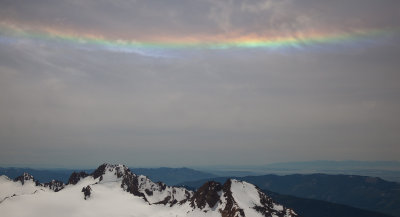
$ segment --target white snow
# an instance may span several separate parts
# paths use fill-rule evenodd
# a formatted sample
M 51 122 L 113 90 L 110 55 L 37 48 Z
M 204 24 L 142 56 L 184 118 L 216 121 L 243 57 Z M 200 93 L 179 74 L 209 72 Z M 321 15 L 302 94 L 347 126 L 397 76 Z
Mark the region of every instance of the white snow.
M 283 209 L 284 209 L 282 205 L 277 204 L 273 203 L 273 209 L 277 210 L 278 211 L 283 211 Z
M 116 172 L 115 168 L 106 168 L 105 172 L 102 176 L 102 181 L 99 182 L 102 183 L 114 182 L 122 180 L 122 178 L 117 178 L 116 173 Z
M 8 197 L 9 198 L 15 194 L 17 196 L 21 195 L 32 194 L 39 191 L 43 191 L 47 188 L 36 186 L 34 182 L 31 180 L 27 180 L 23 186 L 21 182 L 14 182 L 7 177 L 3 175 L 4 176 L 0 176 L 0 201 L 2 201 L 6 198 Z
M 67 185 L 63 190 L 56 192 L 44 187 L 36 187 L 33 181 L 26 181 L 24 185 L 19 182 L 14 182 L 3 175 L 0 178 L 0 196 L 3 198 L 16 194 L 20 196 L 6 198 L 0 205 L 0 212 L 2 217 L 50 217 L 54 216 L 61 217 L 107 217 L 111 216 L 122 217 L 174 217 L 178 216 L 182 217 L 187 216 L 193 217 L 207 216 L 212 217 L 221 215 L 217 212 L 204 212 L 200 210 L 195 210 L 187 203 L 182 205 L 176 204 L 173 207 L 153 204 L 151 205 L 140 197 L 135 196 L 127 192 L 122 189 L 120 179 L 115 176 L 113 171 L 107 171 L 103 176 L 103 180 L 98 183 L 98 179 L 94 179 L 90 176 L 80 180 L 76 185 Z M 177 200 L 183 198 L 184 189 L 173 191 L 173 187 L 167 187 L 165 195 L 172 194 Z M 82 188 L 89 185 L 92 190 L 91 197 L 85 200 L 82 192 Z M 156 184 L 146 179 L 148 187 Z M 159 198 L 163 198 L 161 193 L 153 199 L 155 200 Z
M 75 185 L 67 185 L 60 192 L 55 192 L 48 188 L 38 186 L 32 181 L 26 181 L 24 185 L 19 182 L 15 182 L 4 176 L 0 176 L 0 213 L 1 217 L 85 217 L 169 217 L 221 217 L 219 209 L 224 209 L 227 202 L 222 192 L 219 191 L 221 202 L 212 207 L 207 206 L 203 210 L 191 207 L 189 202 L 182 204 L 177 203 L 172 206 L 159 204 L 153 204 L 163 200 L 168 196 L 171 196 L 170 202 L 174 199 L 178 201 L 185 199 L 186 189 L 166 186 L 165 190 L 158 184 L 153 182 L 145 176 L 139 176 L 139 191 L 145 193 L 147 201 L 142 198 L 129 193 L 120 187 L 122 178 L 117 177 L 115 168 L 107 167 L 102 179 L 99 183 L 99 178 L 95 179 L 91 176 L 82 179 Z M 262 215 L 252 208 L 257 205 L 261 205 L 258 191 L 253 184 L 232 180 L 232 184 L 231 188 L 232 194 L 239 207 L 243 209 L 247 217 L 258 217 Z M 92 188 L 91 196 L 85 200 L 81 189 L 89 185 Z M 153 195 L 147 195 L 145 189 L 153 191 Z M 274 204 L 275 209 L 284 209 L 280 205 Z M 18 196 L 10 197 L 15 194 Z M 191 196 L 194 192 L 190 192 Z
M 232 180 L 231 191 L 232 191 L 232 195 L 240 208 L 242 208 L 246 216 L 261 216 L 259 217 L 263 216 L 252 207 L 256 206 L 261 206 L 260 199 L 258 191 L 255 186 L 249 183 L 236 180 Z
M 185 189 L 183 188 L 174 187 L 166 186 L 166 189 L 162 190 L 160 186 L 149 179 L 145 176 L 141 175 L 138 177 L 139 183 L 139 190 L 140 192 L 145 194 L 147 199 L 151 204 L 156 203 L 162 201 L 167 197 L 169 196 L 172 198 L 168 201 L 171 201 L 175 199 L 179 202 L 185 199 Z M 148 195 L 145 191 L 147 189 L 152 191 L 152 195 Z
M 161 205 L 150 205 L 141 198 L 128 193 L 120 187 L 121 182 L 113 181 L 96 184 L 96 180 L 91 177 L 84 178 L 76 185 L 67 185 L 66 188 L 58 192 L 54 192 L 46 188 L 34 194 L 21 194 L 20 196 L 9 198 L 0 203 L 0 212 L 2 217 L 34 217 L 39 216 L 43 217 L 50 216 L 68 217 L 115 216 L 138 217 L 155 216 L 186 216 L 186 212 L 192 210 L 188 205 L 172 207 Z M 28 185 L 26 187 L 5 178 L 1 177 L 0 193 L 9 195 L 21 189 L 31 189 L 26 193 L 30 193 L 35 189 Z M 92 189 L 91 197 L 85 200 L 81 191 L 82 187 L 90 185 Z M 9 189 L 7 192 L 4 190 Z

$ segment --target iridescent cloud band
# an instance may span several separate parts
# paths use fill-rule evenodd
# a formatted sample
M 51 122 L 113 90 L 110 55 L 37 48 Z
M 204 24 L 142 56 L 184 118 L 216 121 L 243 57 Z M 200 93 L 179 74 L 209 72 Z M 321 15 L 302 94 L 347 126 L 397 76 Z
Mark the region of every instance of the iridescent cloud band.
M 39 40 L 71 43 L 79 45 L 97 46 L 106 49 L 118 50 L 141 49 L 213 49 L 250 48 L 270 48 L 272 49 L 284 47 L 292 47 L 296 48 L 309 45 L 320 44 L 342 43 L 355 41 L 373 37 L 381 37 L 398 31 L 398 28 L 370 29 L 361 29 L 345 32 L 315 33 L 310 33 L 296 34 L 292 36 L 271 37 L 253 36 L 227 37 L 216 36 L 198 37 L 200 38 L 192 37 L 190 39 L 180 38 L 171 38 L 149 41 L 142 41 L 122 39 L 115 39 L 104 36 L 100 34 L 88 34 L 79 32 L 60 30 L 49 28 L 35 28 L 6 23 L 0 23 L 0 36 L 5 35 L 9 37 L 29 38 Z

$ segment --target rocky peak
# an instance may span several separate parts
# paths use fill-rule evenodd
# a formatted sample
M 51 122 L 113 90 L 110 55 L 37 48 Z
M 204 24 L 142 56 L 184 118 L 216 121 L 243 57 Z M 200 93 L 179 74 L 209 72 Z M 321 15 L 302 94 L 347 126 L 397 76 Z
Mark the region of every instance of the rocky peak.
M 90 175 L 83 171 L 80 172 L 73 172 L 70 177 L 68 181 L 68 184 L 72 184 L 74 185 L 78 183 L 81 179 L 86 177 Z
M 224 184 L 222 187 L 223 191 L 223 195 L 225 203 L 225 207 L 222 209 L 220 211 L 222 217 L 243 217 L 245 216 L 244 211 L 243 209 L 239 207 L 234 198 L 231 190 L 232 182 L 231 178 L 230 180 L 229 178 Z
M 264 193 L 257 186 L 256 188 L 256 190 L 257 188 L 260 199 L 260 205 L 255 205 L 253 208 L 257 211 L 265 216 L 275 216 L 280 217 L 293 216 L 297 216 L 297 215 L 293 210 L 286 208 L 281 205 L 274 203 L 273 200 Z
M 23 186 L 27 181 L 32 181 L 36 186 L 43 187 L 47 187 L 52 190 L 56 192 L 57 192 L 64 188 L 65 186 L 65 185 L 62 181 L 54 180 L 50 181 L 52 182 L 44 183 L 39 183 L 39 181 L 35 180 L 33 176 L 27 173 L 23 173 L 22 175 L 15 178 L 14 181 L 16 182 L 20 181 Z
M 47 187 L 52 190 L 56 192 L 60 191 L 61 190 L 65 187 L 65 184 L 61 181 L 57 180 L 53 180 L 50 182 L 42 184 L 44 185 L 42 186 Z
M 190 205 L 194 208 L 198 208 L 202 209 L 206 207 L 207 203 L 210 208 L 211 208 L 215 206 L 220 200 L 220 196 L 222 188 L 221 184 L 217 182 L 212 181 L 208 181 L 210 182 L 207 182 L 198 189 L 190 200 Z
M 37 186 L 38 184 L 38 183 L 34 178 L 33 176 L 28 173 L 23 173 L 22 175 L 15 178 L 14 180 L 15 182 L 19 181 L 23 184 L 27 181 L 31 180 L 31 181 L 36 183 Z
M 94 179 L 96 179 L 100 177 L 104 174 L 105 174 L 106 168 L 109 165 L 105 163 L 101 165 L 95 170 L 91 173 L 91 177 L 92 175 Z
M 137 176 L 129 171 L 123 176 L 121 186 L 124 190 L 136 196 L 139 196 L 143 198 L 147 201 L 146 197 L 145 196 L 142 192 L 139 191 L 139 182 Z
M 139 189 L 140 181 L 139 183 L 138 177 L 136 174 L 132 173 L 128 167 L 124 165 L 119 164 L 111 165 L 113 164 L 104 163 L 91 173 L 91 176 L 95 179 L 99 178 L 99 182 L 117 181 L 121 181 L 121 188 L 122 188 L 126 191 L 136 196 L 139 196 L 143 198 L 147 201 L 145 196 Z
M 243 216 L 248 215 L 251 213 L 258 213 L 266 217 L 297 217 L 297 214 L 293 210 L 286 208 L 281 205 L 277 204 L 256 186 L 252 184 L 243 181 L 233 180 L 228 180 L 224 185 L 223 189 L 227 204 L 224 211 L 236 211 L 237 215 L 233 215 L 228 212 L 226 216 Z M 230 206 L 230 203 L 234 205 Z
M 90 175 L 92 175 L 94 179 L 96 179 L 100 177 L 100 181 L 102 181 L 104 179 L 104 175 L 109 174 L 109 175 L 113 175 L 117 177 L 117 179 L 121 178 L 126 174 L 132 174 L 128 167 L 125 166 L 120 164 L 114 165 L 106 163 L 105 163 L 101 165 Z
M 223 185 L 214 181 L 207 182 L 194 193 L 190 200 L 190 206 L 196 209 L 200 209 L 205 212 L 215 210 L 219 212 L 222 217 L 243 217 L 247 216 L 284 217 L 296 217 L 297 215 L 293 211 L 273 202 L 271 198 L 270 198 L 257 187 L 249 183 L 232 179 L 228 179 Z
M 155 182 L 151 181 L 148 177 L 141 175 L 137 176 L 138 186 L 138 191 L 144 194 L 146 200 L 151 204 L 162 204 L 172 206 L 177 203 L 182 204 L 189 200 L 192 196 L 192 192 L 190 192 L 184 188 L 180 187 L 174 187 L 168 186 L 161 182 Z

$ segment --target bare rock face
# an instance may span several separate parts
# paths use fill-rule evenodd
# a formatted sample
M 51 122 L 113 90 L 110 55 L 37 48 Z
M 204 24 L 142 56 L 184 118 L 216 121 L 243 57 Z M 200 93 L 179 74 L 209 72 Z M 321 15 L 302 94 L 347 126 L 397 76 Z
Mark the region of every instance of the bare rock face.
M 223 186 L 223 193 L 224 191 L 223 197 L 225 198 L 226 204 L 224 208 L 220 210 L 221 216 L 224 217 L 244 217 L 245 215 L 243 209 L 240 208 L 237 204 L 232 194 L 231 187 L 232 183 L 231 179 L 230 179 L 226 181 Z
M 108 164 L 103 164 L 99 166 L 96 170 L 92 172 L 91 176 L 95 179 L 96 179 L 102 176 L 105 172 L 106 168 Z
M 54 180 L 50 181 L 52 182 L 44 183 L 40 183 L 36 180 L 35 180 L 33 176 L 27 173 L 23 173 L 22 175 L 15 178 L 14 181 L 15 182 L 21 182 L 22 185 L 26 184 L 28 180 L 34 182 L 35 186 L 44 187 L 49 188 L 49 189 L 54 191 L 57 192 L 61 190 L 65 187 L 65 185 L 62 181 Z
M 85 200 L 91 196 L 91 192 L 92 190 L 90 186 L 89 185 L 85 187 L 83 187 L 81 191 L 83 192 L 84 196 L 84 198 Z
M 222 217 L 243 217 L 251 215 L 270 217 L 297 217 L 297 214 L 290 209 L 285 208 L 280 205 L 275 203 L 257 187 L 248 183 L 229 179 L 222 185 L 216 182 L 207 182 L 196 191 L 190 199 L 190 205 L 195 209 L 199 209 L 205 212 L 209 212 L 218 211 Z
M 68 181 L 68 184 L 72 184 L 73 185 L 77 184 L 80 180 L 90 175 L 85 172 L 81 171 L 82 172 L 73 172 L 70 177 Z
M 35 180 L 33 176 L 27 173 L 23 173 L 22 175 L 15 178 L 14 180 L 15 182 L 19 181 L 23 184 L 25 184 L 25 182 L 30 180 L 36 183 L 36 185 L 39 185 L 39 183 Z
M 257 188 L 259 194 L 261 206 L 254 206 L 254 209 L 263 214 L 263 216 L 269 217 L 270 216 L 284 217 L 287 216 L 295 216 L 295 214 L 292 210 L 288 209 L 284 209 L 283 206 L 279 205 L 273 203 L 272 199 L 265 195 L 261 190 Z
M 139 186 L 138 177 L 134 174 L 129 171 L 123 178 L 122 180 L 121 187 L 128 192 L 136 196 L 142 197 L 143 198 L 147 201 L 145 194 L 139 191 Z M 146 190 L 150 191 L 149 189 Z
M 147 201 L 146 196 L 140 189 L 139 177 L 135 174 L 131 172 L 129 168 L 123 165 L 114 165 L 106 163 L 100 165 L 91 175 L 94 179 L 98 179 L 100 183 L 101 182 L 104 181 L 104 178 L 106 174 L 113 176 L 115 180 L 120 180 L 121 182 L 121 188 L 122 188 L 126 191 L 136 196 L 142 197 L 145 201 Z M 150 193 L 152 189 L 145 189 L 146 191 Z
M 124 165 L 113 165 L 105 163 L 101 165 L 98 168 L 90 174 L 94 179 L 100 178 L 99 179 L 99 181 L 102 181 L 105 174 L 108 173 L 112 173 L 117 179 L 122 178 L 126 175 L 131 174 L 133 174 L 132 173 L 129 168 Z
M 211 208 L 215 206 L 219 201 L 220 203 L 220 193 L 219 193 L 222 189 L 222 188 L 221 184 L 213 181 L 208 181 L 210 182 L 207 182 L 196 191 L 193 196 L 190 200 L 190 204 L 193 208 L 197 208 L 204 209 L 207 204 Z
M 62 181 L 54 180 L 50 181 L 52 182 L 44 183 L 43 186 L 46 187 L 47 187 L 52 190 L 56 192 L 60 191 L 61 190 L 65 187 L 65 185 Z

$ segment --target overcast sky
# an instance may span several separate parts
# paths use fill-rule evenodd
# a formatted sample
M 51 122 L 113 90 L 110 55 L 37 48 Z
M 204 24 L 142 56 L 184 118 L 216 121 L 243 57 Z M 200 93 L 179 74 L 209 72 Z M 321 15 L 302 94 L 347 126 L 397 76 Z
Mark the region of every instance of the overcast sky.
M 243 1 L 193 0 L 128 1 L 78 0 L 63 1 L 43 0 L 2 0 L 0 4 L 0 166 L 65 167 L 94 167 L 104 162 L 121 163 L 136 167 L 230 165 L 260 165 L 274 162 L 316 160 L 400 160 L 400 0 L 341 0 L 331 1 L 309 0 L 251 0 Z M 295 37 L 316 34 L 329 38 L 329 34 L 352 34 L 356 31 L 371 31 L 384 33 L 350 37 L 336 41 L 277 47 L 212 49 L 205 47 L 169 48 L 165 47 L 118 49 L 77 41 L 93 36 L 113 42 L 119 40 L 163 42 L 176 41 L 226 40 L 237 37 Z M 54 34 L 74 36 L 74 40 L 53 37 Z M 44 33 L 40 37 L 32 32 Z

